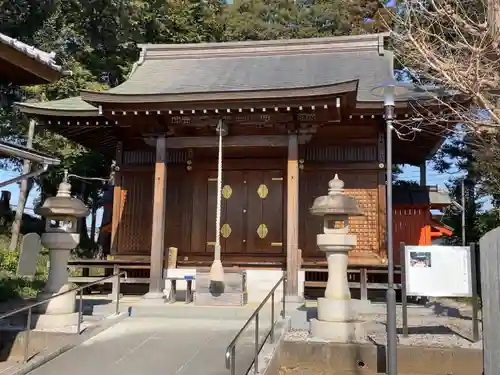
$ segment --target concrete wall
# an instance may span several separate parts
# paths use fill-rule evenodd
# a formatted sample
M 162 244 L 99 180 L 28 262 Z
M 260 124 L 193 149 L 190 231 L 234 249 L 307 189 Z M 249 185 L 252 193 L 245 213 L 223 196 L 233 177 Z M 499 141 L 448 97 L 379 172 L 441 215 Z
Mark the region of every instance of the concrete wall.
M 374 375 L 386 372 L 385 365 L 385 347 L 372 344 L 345 344 L 296 341 L 283 341 L 276 355 L 277 365 L 275 360 L 271 361 L 272 365 L 264 375 L 307 375 L 330 374 L 349 375 L 353 374 L 362 375 Z M 422 375 L 481 375 L 483 371 L 482 351 L 478 349 L 448 348 L 413 346 L 398 346 L 398 374 L 403 375 L 417 374 Z
M 263 300 L 273 287 L 283 275 L 283 270 L 267 270 L 247 269 L 247 282 L 248 302 L 251 303 L 261 302 Z M 303 297 L 304 293 L 305 271 L 299 271 L 298 284 L 299 282 L 299 296 Z M 276 297 L 276 303 L 282 299 L 283 291 L 282 284 L 276 290 L 275 299 Z

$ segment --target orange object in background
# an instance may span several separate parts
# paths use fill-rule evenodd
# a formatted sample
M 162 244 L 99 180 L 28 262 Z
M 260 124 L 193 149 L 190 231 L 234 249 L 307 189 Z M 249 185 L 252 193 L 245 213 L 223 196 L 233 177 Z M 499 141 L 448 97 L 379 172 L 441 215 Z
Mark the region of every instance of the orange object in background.
M 424 188 L 420 187 L 394 187 L 393 216 L 393 244 L 395 264 L 399 264 L 400 258 L 399 249 L 401 241 L 408 245 L 431 246 L 434 239 L 444 236 L 452 236 L 453 229 L 434 219 L 431 210 L 442 209 L 450 205 L 452 201 L 447 194 L 439 191 L 434 187 L 428 187 Z

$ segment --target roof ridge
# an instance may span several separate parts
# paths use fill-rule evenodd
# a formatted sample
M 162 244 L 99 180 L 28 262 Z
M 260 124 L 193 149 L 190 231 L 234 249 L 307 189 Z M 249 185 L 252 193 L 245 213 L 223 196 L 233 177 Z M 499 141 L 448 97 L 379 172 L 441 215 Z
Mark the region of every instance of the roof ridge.
M 164 59 L 198 57 L 197 58 L 228 56 L 227 57 L 247 56 L 251 54 L 259 56 L 264 55 L 302 54 L 306 53 L 333 52 L 372 51 L 384 55 L 384 38 L 389 36 L 389 33 L 379 33 L 377 34 L 367 34 L 348 36 L 326 37 L 295 39 L 283 39 L 277 40 L 255 41 L 221 42 L 198 43 L 182 44 L 144 44 L 139 46 L 142 50 L 138 65 L 149 59 Z

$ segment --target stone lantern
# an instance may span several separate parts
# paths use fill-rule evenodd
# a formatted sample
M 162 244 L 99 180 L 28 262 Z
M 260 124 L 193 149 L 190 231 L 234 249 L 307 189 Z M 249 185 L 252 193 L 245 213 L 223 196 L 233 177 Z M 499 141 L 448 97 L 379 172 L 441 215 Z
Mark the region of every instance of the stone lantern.
M 362 301 L 351 299 L 347 276 L 348 252 L 356 246 L 356 235 L 349 234 L 349 217 L 363 215 L 355 199 L 344 194 L 344 182 L 335 175 L 334 179 L 329 182 L 329 190 L 327 195 L 316 198 L 310 210 L 311 214 L 324 217 L 323 233 L 317 235 L 317 244 L 320 250 L 325 252 L 328 265 L 328 280 L 324 298 L 318 298 L 318 319 L 312 319 L 310 323 L 311 335 L 318 338 L 339 342 L 353 342 L 364 336 L 364 331 L 361 323 L 358 319 L 358 315 L 363 307 Z
M 70 290 L 71 286 L 68 282 L 68 271 L 67 266 L 71 249 L 76 248 L 80 240 L 77 223 L 79 218 L 88 216 L 89 210 L 81 200 L 70 196 L 71 186 L 65 179 L 59 186 L 57 196 L 46 199 L 42 206 L 35 211 L 46 219 L 46 231 L 41 237 L 41 242 L 49 251 L 49 259 L 50 263 L 47 282 L 43 292 L 38 295 L 38 299 L 42 300 L 59 293 Z M 75 311 L 75 301 L 76 293 L 68 293 L 62 296 L 57 297 L 40 306 L 37 312 L 41 314 L 37 319 L 36 327 L 57 327 L 73 325 L 77 323 L 78 315 Z

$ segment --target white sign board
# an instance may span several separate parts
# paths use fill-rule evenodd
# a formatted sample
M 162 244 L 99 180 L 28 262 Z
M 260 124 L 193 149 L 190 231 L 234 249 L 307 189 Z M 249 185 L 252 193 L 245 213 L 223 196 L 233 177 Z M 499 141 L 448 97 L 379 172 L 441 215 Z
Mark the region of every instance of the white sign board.
M 412 296 L 445 297 L 472 297 L 471 258 L 470 247 L 454 246 L 406 246 L 404 255 L 405 261 L 405 267 L 407 295 Z

